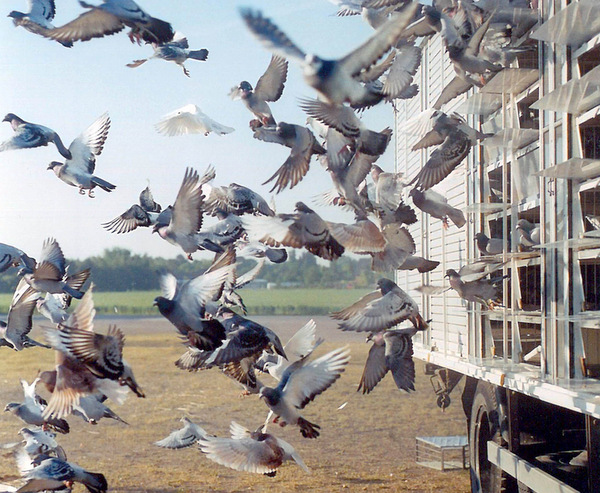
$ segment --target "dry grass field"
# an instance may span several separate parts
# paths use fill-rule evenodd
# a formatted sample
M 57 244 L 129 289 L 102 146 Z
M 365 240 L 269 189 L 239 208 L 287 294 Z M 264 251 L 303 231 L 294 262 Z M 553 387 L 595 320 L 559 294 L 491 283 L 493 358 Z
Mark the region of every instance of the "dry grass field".
M 396 389 L 389 374 L 370 395 L 357 394 L 356 389 L 369 348 L 361 335 L 341 332 L 325 317 L 315 317 L 318 333 L 328 341 L 316 351 L 320 354 L 348 343 L 352 356 L 346 371 L 333 387 L 307 406 L 303 415 L 322 426 L 322 435 L 316 440 L 304 439 L 296 429 L 271 425 L 270 431 L 290 442 L 298 451 L 311 470 L 308 475 L 293 463 L 286 463 L 274 478 L 230 470 L 206 459 L 196 447 L 180 450 L 164 450 L 152 444 L 180 426 L 180 418 L 185 415 L 200 424 L 210 433 L 226 436 L 230 421 L 235 420 L 249 428 L 256 428 L 266 417 L 267 407 L 254 396 L 241 397 L 238 385 L 215 370 L 190 373 L 179 370 L 172 364 L 184 350 L 173 328 L 163 318 L 97 319 L 96 331 L 104 332 L 110 322 L 116 322 L 127 335 L 125 354 L 147 396 L 142 400 L 131 394 L 123 406 L 111 406 L 130 426 L 107 419 L 92 427 L 76 417 L 70 417 L 71 433 L 58 437 L 70 459 L 89 470 L 106 474 L 110 491 L 124 493 L 234 492 L 251 491 L 287 492 L 398 491 L 449 493 L 469 491 L 469 471 L 438 472 L 415 464 L 415 436 L 465 434 L 465 424 L 457 388 L 451 407 L 443 414 L 435 404 L 435 397 L 421 363 L 417 362 L 417 392 L 408 394 Z M 0 405 L 23 398 L 19 379 L 33 380 L 38 369 L 52 368 L 54 355 L 48 350 L 34 349 L 17 353 L 2 347 L 0 362 Z M 310 317 L 255 317 L 258 321 L 270 326 L 285 340 Z M 15 416 L 0 413 L 0 443 L 16 442 L 22 424 Z M 11 484 L 19 484 L 19 476 L 10 451 L 0 448 L 0 479 Z M 80 484 L 74 491 L 86 491 Z M 42 335 L 34 329 L 34 337 Z

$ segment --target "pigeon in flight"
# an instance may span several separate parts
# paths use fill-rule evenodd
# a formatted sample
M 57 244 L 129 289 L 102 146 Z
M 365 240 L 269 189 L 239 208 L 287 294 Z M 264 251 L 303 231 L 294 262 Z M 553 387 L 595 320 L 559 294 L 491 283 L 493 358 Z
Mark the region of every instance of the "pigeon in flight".
M 0 273 L 3 273 L 11 267 L 18 267 L 20 266 L 26 269 L 32 269 L 35 265 L 35 260 L 27 255 L 21 250 L 13 246 L 2 243 L 0 243 Z
M 47 431 L 42 428 L 35 428 L 31 429 L 24 427 L 18 433 L 22 436 L 25 443 L 22 447 L 28 455 L 35 457 L 42 455 L 48 455 L 53 454 L 60 459 L 66 460 L 66 454 L 63 448 L 56 442 L 56 434 L 50 431 Z
M 205 209 L 212 215 L 216 215 L 219 211 L 236 215 L 253 214 L 257 213 L 268 216 L 275 216 L 274 212 L 269 206 L 264 198 L 252 190 L 242 185 L 236 183 L 232 183 L 227 187 L 211 187 L 205 205 Z
M 28 335 L 32 328 L 32 320 L 33 312 L 40 295 L 38 291 L 30 287 L 24 279 L 21 279 L 14 293 L 8 313 L 8 317 L 6 323 L 0 320 L 0 346 L 6 345 L 17 351 L 23 350 L 25 348 L 34 346 L 49 348 L 49 346 L 40 343 L 30 338 Z
M 181 66 L 185 75 L 190 78 L 189 72 L 183 63 L 188 59 L 192 59 L 201 61 L 205 61 L 209 53 L 207 49 L 195 50 L 189 50 L 189 46 L 187 38 L 183 36 L 177 38 L 170 42 L 162 44 L 152 43 L 154 50 L 154 54 L 148 58 L 144 59 L 139 59 L 127 64 L 126 66 L 132 68 L 138 67 L 147 61 L 155 58 L 173 62 Z
M 249 236 L 270 246 L 286 246 L 294 248 L 304 248 L 314 255 L 318 256 L 326 260 L 334 260 L 340 257 L 344 252 L 344 248 L 332 235 L 326 222 L 316 213 L 302 202 L 297 202 L 294 214 L 279 214 L 273 217 L 251 216 L 244 219 Z
M 502 295 L 498 284 L 505 278 L 501 276 L 491 279 L 481 279 L 467 282 L 463 281 L 459 273 L 452 269 L 447 269 L 445 277 L 448 277 L 451 288 L 457 292 L 459 296 L 467 301 L 479 303 L 492 310 L 497 306 L 501 305 L 502 299 Z
M 254 131 L 254 138 L 267 142 L 271 142 L 286 146 L 291 149 L 290 155 L 278 170 L 267 180 L 262 184 L 267 184 L 275 179 L 275 183 L 270 191 L 280 192 L 289 186 L 290 189 L 297 185 L 304 177 L 309 169 L 310 161 L 313 154 L 325 154 L 325 150 L 316 140 L 313 134 L 308 128 L 298 125 L 280 122 L 274 126 L 259 126 Z
M 194 423 L 187 417 L 182 417 L 181 420 L 183 427 L 170 433 L 167 437 L 159 441 L 155 442 L 155 445 L 165 448 L 173 449 L 177 449 L 189 447 L 198 442 L 199 440 L 208 436 L 205 430 L 198 425 Z
M 288 424 L 298 426 L 302 435 L 306 438 L 318 438 L 320 427 L 302 417 L 300 411 L 317 396 L 329 388 L 341 375 L 349 361 L 350 357 L 348 347 L 336 349 L 314 360 L 310 361 L 303 359 L 292 364 L 286 369 L 278 386 L 274 388 L 265 386 L 260 389 L 259 395 L 271 410 L 267 422 L 275 415 L 273 422 L 277 423 L 281 426 Z
M 155 126 L 156 130 L 160 133 L 169 137 L 190 134 L 203 134 L 206 136 L 213 132 L 219 135 L 224 135 L 233 132 L 233 128 L 221 124 L 202 112 L 198 106 L 194 104 L 189 104 L 163 116 L 159 122 Z
M 413 352 L 412 336 L 417 332 L 414 328 L 409 329 L 391 329 L 370 334 L 367 340 L 373 343 L 370 349 L 365 366 L 357 391 L 362 391 L 363 394 L 371 392 L 387 373 L 391 372 L 397 387 L 401 390 L 414 391 L 415 373 L 415 366 L 412 358 Z
M 140 193 L 139 200 L 139 204 L 132 205 L 129 209 L 109 222 L 103 223 L 102 226 L 110 232 L 118 234 L 127 233 L 132 231 L 139 227 L 148 227 L 156 225 L 154 224 L 168 225 L 171 219 L 172 210 L 171 205 L 163 211 L 161 205 L 155 202 L 149 187 L 147 187 Z
M 15 26 L 21 26 L 25 29 L 35 34 L 41 34 L 46 30 L 51 30 L 55 28 L 51 22 L 54 18 L 56 12 L 54 0 L 28 0 L 29 6 L 29 12 L 25 13 L 17 11 L 11 11 L 7 16 L 12 18 Z M 72 47 L 74 43 L 67 41 L 59 41 L 64 47 Z
M 67 275 L 67 267 L 63 252 L 56 240 L 52 238 L 48 238 L 44 243 L 40 257 L 34 268 L 30 272 L 25 269 L 21 269 L 20 273 L 31 287 L 40 292 L 47 292 L 53 294 L 62 293 L 66 293 L 77 299 L 81 299 L 83 295 L 81 288 L 87 280 L 90 274 L 90 269 L 86 269 L 75 274 L 71 275 Z
M 247 81 L 243 81 L 237 86 L 231 89 L 229 96 L 234 100 L 241 99 L 244 104 L 257 118 L 262 125 L 275 126 L 276 122 L 269 107 L 268 102 L 275 102 L 281 97 L 287 77 L 288 63 L 284 58 L 273 55 L 267 68 L 256 84 L 255 88 Z
M 94 198 L 93 189 L 97 186 L 108 192 L 114 190 L 116 186 L 94 175 L 96 160 L 96 156 L 100 155 L 103 149 L 111 123 L 107 112 L 101 116 L 69 145 L 69 151 L 72 157 L 63 163 L 52 161 L 47 169 L 52 170 L 58 178 L 69 185 L 78 187 L 80 194 L 85 195 L 86 191 L 89 197 Z
M 248 27 L 264 46 L 275 54 L 287 58 L 291 58 L 302 66 L 305 81 L 318 92 L 327 102 L 338 104 L 346 102 L 356 105 L 365 105 L 381 99 L 381 95 L 374 92 L 359 82 L 356 78 L 362 71 L 368 69 L 392 47 L 396 44 L 402 33 L 415 14 L 418 4 L 415 2 L 381 26 L 368 40 L 340 60 L 324 60 L 315 55 L 306 54 L 299 48 L 269 19 L 263 16 L 261 12 L 256 12 L 249 9 L 242 10 L 241 14 Z
M 64 145 L 57 133 L 53 130 L 47 127 L 25 121 L 13 113 L 9 113 L 4 117 L 3 122 L 9 122 L 14 132 L 13 137 L 0 144 L 0 152 L 8 150 L 33 148 L 43 146 L 47 146 L 51 141 L 55 144 L 61 155 L 67 159 L 72 159 L 71 152 Z
M 416 330 L 424 330 L 428 328 L 428 324 L 421 316 L 415 301 L 391 280 L 382 277 L 377 283 L 378 289 L 368 294 L 349 307 L 331 314 L 332 319 L 338 320 L 340 328 L 345 331 L 350 330 L 362 332 L 376 332 L 391 328 L 405 320 L 411 321 Z
M 131 42 L 142 39 L 147 43 L 154 43 L 161 44 L 171 42 L 174 36 L 174 31 L 168 22 L 150 16 L 145 12 L 132 0 L 103 0 L 102 4 L 95 6 L 80 0 L 80 5 L 88 10 L 75 19 L 62 26 L 40 32 L 44 36 L 60 42 L 72 43 L 76 41 L 85 41 L 119 32 L 126 26 L 131 28 L 129 35 Z
M 103 418 L 110 418 L 128 425 L 128 423 L 122 419 L 108 407 L 104 403 L 107 397 L 100 393 L 95 393 L 95 394 L 80 396 L 78 404 L 73 406 L 73 414 L 81 416 L 85 422 L 95 425 Z
M 466 220 L 462 211 L 449 205 L 446 198 L 432 189 L 422 191 L 417 188 L 413 188 L 409 194 L 412 197 L 414 205 L 434 218 L 441 219 L 445 228 L 448 228 L 448 218 L 459 228 L 466 224 Z
M 271 477 L 275 476 L 278 468 L 286 461 L 293 460 L 308 473 L 309 470 L 295 450 L 289 443 L 266 432 L 262 426 L 253 432 L 232 421 L 230 426 L 231 438 L 215 437 L 206 435 L 199 440 L 199 447 L 210 459 L 217 463 L 235 470 L 261 474 Z

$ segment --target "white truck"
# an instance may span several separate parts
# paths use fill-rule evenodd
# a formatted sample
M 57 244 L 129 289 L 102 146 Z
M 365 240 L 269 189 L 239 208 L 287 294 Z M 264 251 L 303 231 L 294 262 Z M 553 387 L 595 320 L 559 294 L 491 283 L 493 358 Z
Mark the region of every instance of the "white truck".
M 538 0 L 538 23 L 520 40 L 532 50 L 521 53 L 513 63 L 481 86 L 440 105 L 441 92 L 456 76 L 439 34 L 422 41 L 423 60 L 415 79 L 421 94 L 395 105 L 396 169 L 409 179 L 416 175 L 428 159 L 431 150 L 410 151 L 418 137 L 406 132 L 406 121 L 431 108 L 460 113 L 472 127 L 493 135 L 474 146 L 466 160 L 434 189 L 446 196 L 451 205 L 464 211 L 468 222 L 461 229 L 424 214 L 410 227 L 420 255 L 440 262 L 440 266 L 427 274 L 399 270 L 398 284 L 408 291 L 419 285 L 449 286 L 444 273 L 481 258 L 473 238 L 479 232 L 504 240 L 503 253 L 495 255 L 502 275 L 502 304 L 491 311 L 478 303 L 466 302 L 451 289 L 437 295 L 420 295 L 423 318 L 432 319 L 428 330 L 414 337 L 414 354 L 435 372 L 439 406 L 450 405 L 450 393 L 459 379 L 464 379 L 462 403 L 466 416 L 470 450 L 472 492 L 600 492 L 600 229 L 600 49 L 600 0 Z M 541 225 L 540 245 L 522 252 L 516 227 L 519 218 Z

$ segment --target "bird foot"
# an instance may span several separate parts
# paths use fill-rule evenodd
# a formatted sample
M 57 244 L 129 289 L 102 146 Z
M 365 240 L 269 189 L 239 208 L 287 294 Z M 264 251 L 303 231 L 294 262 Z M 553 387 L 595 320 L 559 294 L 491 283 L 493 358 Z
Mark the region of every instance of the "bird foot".
M 89 190 L 88 192 L 88 196 L 91 198 L 95 198 L 95 194 L 94 194 L 93 190 Z
M 192 255 L 191 253 L 187 255 L 187 259 L 191 261 L 193 261 Z
M 189 77 L 190 77 L 190 74 L 188 70 L 184 67 L 183 66 L 183 71 L 186 76 Z
M 443 217 L 445 218 L 442 218 L 442 222 L 444 230 L 448 230 L 449 226 L 448 222 L 448 218 L 447 217 Z
M 85 190 L 81 187 L 79 189 L 79 194 L 84 195 L 86 194 Z
M 254 120 L 250 120 L 249 125 L 250 129 L 254 131 L 255 130 L 263 126 L 263 123 L 258 119 L 252 119 Z
M 245 390 L 240 393 L 239 398 L 244 398 L 250 395 L 251 395 L 249 391 L 247 390 Z

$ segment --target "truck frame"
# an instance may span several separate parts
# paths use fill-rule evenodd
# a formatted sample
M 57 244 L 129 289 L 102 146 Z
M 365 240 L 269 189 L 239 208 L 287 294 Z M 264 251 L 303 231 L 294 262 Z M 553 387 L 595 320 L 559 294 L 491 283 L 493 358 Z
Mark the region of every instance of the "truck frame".
M 465 117 L 471 126 L 494 135 L 475 144 L 466 160 L 434 189 L 446 196 L 451 206 L 464 210 L 468 223 L 460 229 L 423 213 L 411 228 L 420 255 L 441 262 L 432 272 L 398 271 L 397 284 L 409 291 L 420 285 L 446 287 L 445 271 L 481 259 L 473 238 L 480 231 L 491 237 L 503 238 L 504 252 L 490 259 L 499 263 L 502 276 L 502 305 L 492 309 L 461 299 L 453 289 L 436 295 L 419 295 L 423 317 L 431 320 L 429 330 L 414 336 L 414 355 L 435 372 L 439 406 L 450 405 L 450 392 L 460 378 L 464 381 L 462 400 L 469 436 L 472 491 L 486 493 L 509 492 L 600 492 L 600 235 L 596 216 L 600 216 L 600 0 L 539 0 L 538 21 L 518 42 L 531 49 L 520 54 L 510 67 L 499 72 L 483 85 L 440 105 L 442 90 L 457 77 L 439 34 L 421 41 L 423 59 L 415 80 L 421 92 L 411 100 L 395 102 L 396 170 L 410 180 L 426 162 L 431 150 L 410 151 L 418 137 L 406 130 L 414 116 L 430 110 L 454 111 Z M 525 250 L 519 247 L 518 219 L 542 225 L 540 246 Z

